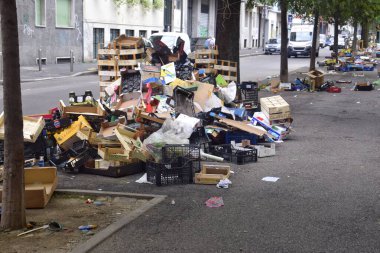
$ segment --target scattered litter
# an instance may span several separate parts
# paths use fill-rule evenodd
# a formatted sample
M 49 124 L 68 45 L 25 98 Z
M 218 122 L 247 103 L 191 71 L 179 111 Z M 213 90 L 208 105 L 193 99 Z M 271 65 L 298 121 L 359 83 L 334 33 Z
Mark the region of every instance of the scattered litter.
M 171 205 L 175 205 L 175 201 L 174 198 L 171 202 Z
M 119 215 L 123 214 L 119 212 L 115 214 Z
M 81 225 L 83 226 L 79 226 L 78 229 L 84 232 L 89 232 L 87 231 L 95 229 L 99 226 L 95 225 Z
M 230 187 L 228 186 L 233 183 L 228 179 L 221 179 L 217 185 L 215 186 L 218 188 L 222 188 L 226 189 Z
M 295 99 L 297 96 L 298 95 L 294 95 Z
M 311 105 L 314 103 L 310 102 Z
M 103 189 L 99 188 L 100 189 L 96 189 L 99 191 L 103 191 Z
M 207 207 L 213 208 L 217 208 L 223 206 L 224 206 L 223 198 L 221 197 L 212 197 L 205 202 L 205 203 Z
M 94 201 L 93 204 L 97 206 L 101 206 L 106 204 L 105 203 L 101 201 Z
M 358 101 L 355 103 L 359 104 L 362 102 Z
M 230 173 L 232 174 L 236 173 L 234 171 L 230 170 Z
M 271 182 L 275 182 L 280 179 L 278 178 L 280 177 L 266 177 L 262 178 L 262 181 Z
M 85 203 L 88 204 L 92 204 L 94 201 L 90 199 L 87 199 Z
M 153 184 L 153 183 L 148 181 L 147 178 L 147 173 L 145 173 L 142 177 L 135 181 L 137 183 L 142 183 Z

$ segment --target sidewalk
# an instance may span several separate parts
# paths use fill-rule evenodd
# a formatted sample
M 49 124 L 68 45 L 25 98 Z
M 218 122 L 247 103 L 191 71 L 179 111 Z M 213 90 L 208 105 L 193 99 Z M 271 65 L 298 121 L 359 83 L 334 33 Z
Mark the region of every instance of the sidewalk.
M 83 75 L 96 74 L 98 70 L 96 61 L 91 63 L 74 63 L 73 72 L 70 72 L 70 63 L 56 64 L 52 64 L 42 65 L 42 70 L 39 72 L 38 65 L 32 66 L 24 66 L 20 67 L 21 83 L 26 82 L 55 79 L 60 78 L 64 78 L 72 76 L 78 76 Z M 244 49 L 240 50 L 240 57 L 246 57 L 251 56 L 260 55 L 264 53 L 261 48 L 254 48 L 252 49 Z M 1 79 L 0 83 L 2 83 Z
M 20 67 L 21 82 L 29 82 L 33 81 L 46 80 L 76 76 L 92 74 L 96 74 L 98 70 L 96 61 L 95 63 L 74 63 L 73 72 L 70 72 L 70 63 L 58 64 L 54 64 L 42 65 L 42 69 L 43 70 L 39 71 L 38 66 L 24 66 Z

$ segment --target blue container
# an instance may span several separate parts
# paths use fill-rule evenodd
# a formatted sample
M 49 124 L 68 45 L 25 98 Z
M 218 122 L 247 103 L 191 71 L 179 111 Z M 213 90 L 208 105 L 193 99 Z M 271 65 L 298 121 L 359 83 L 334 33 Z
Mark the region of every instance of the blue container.
M 251 144 L 257 144 L 258 138 L 258 136 L 254 134 L 252 134 L 242 131 L 232 131 L 234 132 L 227 131 L 225 137 L 225 143 L 230 145 L 231 141 L 235 141 L 235 143 L 241 143 L 241 141 L 245 139 L 250 141 Z

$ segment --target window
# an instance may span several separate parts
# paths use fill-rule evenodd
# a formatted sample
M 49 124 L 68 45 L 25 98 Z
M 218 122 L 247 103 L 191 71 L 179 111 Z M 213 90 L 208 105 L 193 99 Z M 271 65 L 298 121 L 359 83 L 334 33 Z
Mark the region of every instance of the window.
M 145 30 L 140 30 L 139 33 L 139 37 L 144 37 L 145 39 L 147 35 L 147 31 Z
M 160 32 L 158 31 L 152 30 L 151 34 L 154 34 Z
M 126 36 L 133 37 L 135 36 L 134 30 L 130 30 L 128 28 L 125 32 Z
M 176 0 L 175 3 L 175 8 L 177 9 L 181 9 L 181 0 Z
M 201 13 L 209 13 L 209 5 L 207 4 L 203 4 L 202 2 L 201 7 Z
M 46 10 L 46 4 L 45 0 L 35 0 L 35 25 L 38 26 L 46 26 Z
M 118 29 L 110 29 L 110 40 L 111 42 L 120 35 L 120 30 Z
M 93 31 L 93 57 L 94 59 L 97 58 L 98 52 L 98 45 L 100 44 L 101 49 L 104 45 L 104 29 L 102 28 L 94 28 Z
M 74 5 L 74 1 L 76 0 L 56 0 L 56 26 L 59 27 L 74 27 L 73 21 Z
M 247 39 L 244 39 L 244 48 L 248 47 L 247 46 Z
M 250 13 L 247 11 L 245 13 L 245 27 L 248 27 L 248 25 L 249 21 L 248 23 Z

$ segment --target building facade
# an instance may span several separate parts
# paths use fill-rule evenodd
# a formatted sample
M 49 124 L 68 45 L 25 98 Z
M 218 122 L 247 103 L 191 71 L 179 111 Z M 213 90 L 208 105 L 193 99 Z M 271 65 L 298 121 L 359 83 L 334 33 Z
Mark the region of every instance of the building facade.
M 83 52 L 82 48 L 83 38 L 83 29 L 82 25 L 83 15 L 82 0 L 56 0 L 52 1 L 44 0 L 16 0 L 17 9 L 20 57 L 20 65 L 34 65 L 38 63 L 39 48 L 41 49 L 42 63 L 51 64 L 70 61 L 70 50 L 73 50 L 75 61 L 83 61 Z
M 257 48 L 264 47 L 265 43 L 271 38 L 280 38 L 280 30 L 281 24 L 280 13 L 281 13 L 276 5 L 272 6 L 262 5 L 259 4 L 252 9 L 251 10 L 246 8 L 246 1 L 242 1 L 241 5 L 240 16 L 240 48 L 242 49 Z

